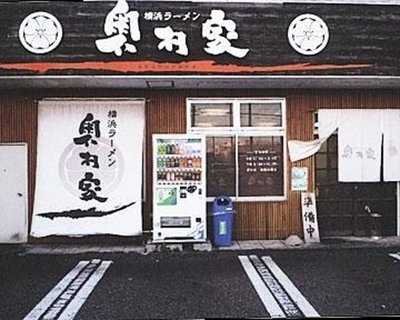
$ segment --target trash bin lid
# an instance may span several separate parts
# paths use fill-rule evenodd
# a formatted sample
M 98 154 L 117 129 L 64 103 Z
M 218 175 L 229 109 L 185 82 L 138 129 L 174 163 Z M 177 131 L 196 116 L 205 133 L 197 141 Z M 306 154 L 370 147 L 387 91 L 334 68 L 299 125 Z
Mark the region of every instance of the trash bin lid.
M 219 206 L 227 206 L 231 204 L 232 202 L 230 198 L 226 196 L 219 196 L 215 198 L 214 203 L 218 205 Z
M 216 216 L 225 215 L 227 216 L 232 214 L 232 212 L 228 211 L 214 211 L 216 212 L 212 212 L 211 215 L 212 216 Z

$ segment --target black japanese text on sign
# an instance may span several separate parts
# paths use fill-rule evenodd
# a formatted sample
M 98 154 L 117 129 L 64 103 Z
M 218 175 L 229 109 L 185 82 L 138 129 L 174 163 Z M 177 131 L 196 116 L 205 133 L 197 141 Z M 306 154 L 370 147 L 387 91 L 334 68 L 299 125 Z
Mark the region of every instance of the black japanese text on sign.
M 98 145 L 97 139 L 101 137 L 100 126 L 100 121 L 95 119 L 92 113 L 88 113 L 79 125 L 79 132 L 80 136 L 73 139 L 74 143 L 79 146 L 84 146 L 87 148 L 91 145 Z M 96 193 L 101 191 L 101 180 L 95 177 L 94 171 L 86 171 L 83 178 L 79 180 L 78 187 L 81 192 L 80 200 L 81 199 L 85 201 L 95 200 L 101 202 L 107 201 L 107 198 L 100 196 Z M 95 170 L 99 170 L 100 168 L 98 156 L 97 154 L 92 154 L 88 151 L 86 152 L 80 152 L 78 156 L 82 159 L 81 166 L 88 167 Z

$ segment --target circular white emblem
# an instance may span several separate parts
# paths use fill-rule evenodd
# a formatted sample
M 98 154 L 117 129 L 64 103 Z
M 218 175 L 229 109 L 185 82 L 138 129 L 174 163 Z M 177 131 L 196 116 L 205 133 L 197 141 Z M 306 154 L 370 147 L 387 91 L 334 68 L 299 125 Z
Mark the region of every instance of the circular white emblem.
M 51 14 L 44 12 L 36 12 L 27 16 L 20 25 L 19 36 L 20 41 L 27 51 L 37 54 L 45 54 L 55 49 L 61 41 L 62 37 L 62 27 L 59 21 Z
M 314 55 L 322 51 L 326 46 L 328 42 L 329 38 L 329 31 L 327 26 L 323 20 L 317 16 L 312 14 L 302 14 L 294 19 L 289 26 L 288 31 L 288 39 L 291 46 L 299 53 L 305 55 Z
M 107 194 L 115 190 L 121 181 L 124 173 L 124 159 L 120 150 L 115 144 L 114 146 L 115 152 L 114 159 L 116 160 L 113 164 L 108 157 L 110 150 L 110 145 L 108 140 L 103 138 L 99 138 L 96 145 L 90 145 L 87 147 L 80 145 L 80 146 L 73 143 L 68 144 L 61 155 L 58 166 L 60 178 L 65 188 L 73 195 L 79 197 L 82 191 L 78 188 L 80 180 L 84 179 L 86 172 L 92 172 L 95 179 L 99 179 L 101 182 L 99 195 Z M 90 163 L 84 163 L 84 159 L 80 155 L 88 152 L 93 155 L 98 155 L 99 168 L 94 170 Z

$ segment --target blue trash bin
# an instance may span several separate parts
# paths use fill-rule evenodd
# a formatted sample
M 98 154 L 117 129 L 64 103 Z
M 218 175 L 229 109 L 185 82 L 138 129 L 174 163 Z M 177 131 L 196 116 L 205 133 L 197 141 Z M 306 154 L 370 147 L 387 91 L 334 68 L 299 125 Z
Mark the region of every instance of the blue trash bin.
M 230 246 L 232 243 L 233 219 L 234 210 L 233 209 L 233 202 L 229 197 L 225 196 L 220 196 L 215 198 L 212 207 L 213 227 L 213 238 L 215 246 Z

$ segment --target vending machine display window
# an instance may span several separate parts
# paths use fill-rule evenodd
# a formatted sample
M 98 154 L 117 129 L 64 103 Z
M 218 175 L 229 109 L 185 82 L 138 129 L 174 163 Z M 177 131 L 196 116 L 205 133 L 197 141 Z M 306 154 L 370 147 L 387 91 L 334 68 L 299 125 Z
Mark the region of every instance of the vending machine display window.
M 195 134 L 193 135 L 153 135 L 153 205 L 154 209 L 153 218 L 153 241 L 158 242 L 195 241 L 206 241 L 206 186 L 205 181 L 206 177 L 205 170 L 205 138 L 201 135 Z

